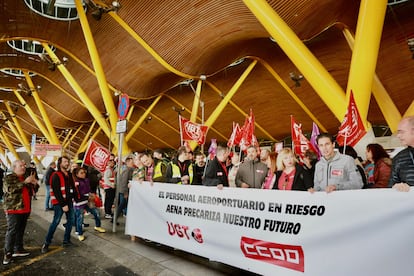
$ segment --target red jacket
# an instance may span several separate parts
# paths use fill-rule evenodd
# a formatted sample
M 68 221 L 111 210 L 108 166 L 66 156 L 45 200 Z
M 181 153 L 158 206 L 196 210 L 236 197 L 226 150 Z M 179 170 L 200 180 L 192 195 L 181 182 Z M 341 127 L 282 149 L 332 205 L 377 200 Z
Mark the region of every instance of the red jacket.
M 388 188 L 388 185 L 391 172 L 391 160 L 388 158 L 382 158 L 375 163 L 374 172 L 374 185 L 370 187 L 373 188 Z

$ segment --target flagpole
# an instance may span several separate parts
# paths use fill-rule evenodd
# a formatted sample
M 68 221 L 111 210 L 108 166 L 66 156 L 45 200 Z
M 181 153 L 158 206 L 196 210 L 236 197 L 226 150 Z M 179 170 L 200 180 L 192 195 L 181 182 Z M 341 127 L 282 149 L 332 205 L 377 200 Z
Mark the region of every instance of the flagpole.
M 179 118 L 180 134 L 180 145 L 183 146 L 183 138 L 182 131 L 182 127 L 181 123 L 182 124 L 181 116 L 179 113 L 178 118 Z
M 344 139 L 344 143 L 343 154 L 345 154 L 347 139 L 348 134 L 347 136 L 348 132 L 348 131 L 346 131 Z

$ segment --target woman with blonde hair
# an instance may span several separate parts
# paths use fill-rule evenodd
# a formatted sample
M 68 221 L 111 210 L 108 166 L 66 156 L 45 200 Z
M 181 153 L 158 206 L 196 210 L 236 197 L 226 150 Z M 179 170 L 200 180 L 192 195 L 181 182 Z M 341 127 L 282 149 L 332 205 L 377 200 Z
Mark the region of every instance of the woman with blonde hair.
M 294 154 L 290 148 L 283 148 L 279 153 L 277 157 L 276 163 L 278 171 L 276 173 L 276 181 L 274 186 L 273 184 L 273 189 L 286 190 L 293 190 L 306 191 L 313 187 L 313 181 L 311 177 L 307 171 L 303 169 L 302 165 L 299 165 L 297 160 Z

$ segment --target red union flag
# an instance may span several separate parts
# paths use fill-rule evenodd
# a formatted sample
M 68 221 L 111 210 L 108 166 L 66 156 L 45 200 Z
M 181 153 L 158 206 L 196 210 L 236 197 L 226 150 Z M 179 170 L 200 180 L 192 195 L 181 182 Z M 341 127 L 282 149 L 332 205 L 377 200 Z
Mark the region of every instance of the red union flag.
M 250 114 L 247 118 L 246 116 L 245 122 L 242 128 L 241 129 L 242 135 L 240 141 L 240 146 L 241 150 L 246 151 L 249 146 L 254 145 L 252 146 L 258 146 L 258 142 L 257 145 L 256 144 L 257 139 L 254 134 L 255 126 L 255 120 L 254 115 L 252 109 L 250 109 Z
M 354 100 L 353 93 L 351 89 L 349 104 L 348 108 L 343 121 L 340 126 L 339 131 L 337 135 L 336 140 L 340 146 L 347 145 L 354 147 L 361 138 L 367 133 L 364 125 L 360 116 L 358 109 Z
M 208 130 L 208 127 L 195 123 L 191 122 L 190 120 L 186 119 L 179 115 L 180 127 L 181 141 L 187 141 L 189 140 L 197 142 L 199 145 L 203 145 L 205 142 L 206 135 Z
M 303 135 L 301 125 L 296 123 L 293 116 L 291 116 L 291 132 L 293 149 L 295 154 L 300 156 L 301 160 L 302 158 L 303 160 L 305 151 L 309 149 L 317 153 L 317 151 L 307 138 Z
M 233 122 L 233 130 L 228 142 L 227 145 L 230 148 L 235 145 L 238 145 L 240 141 L 242 133 L 242 131 L 238 123 Z
M 99 171 L 101 172 L 105 172 L 106 167 L 110 157 L 110 153 L 109 150 L 102 146 L 98 143 L 93 140 L 91 140 L 88 147 L 84 157 L 83 164 L 94 167 L 95 168 Z

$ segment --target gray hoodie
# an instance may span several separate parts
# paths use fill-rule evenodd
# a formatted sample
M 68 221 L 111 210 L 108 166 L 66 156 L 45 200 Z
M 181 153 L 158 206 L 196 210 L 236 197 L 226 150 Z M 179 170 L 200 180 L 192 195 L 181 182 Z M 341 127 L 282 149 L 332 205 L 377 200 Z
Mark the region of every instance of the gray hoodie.
M 317 191 L 324 191 L 327 185 L 336 185 L 337 190 L 342 190 L 361 189 L 363 186 L 363 182 L 356 166 L 353 158 L 349 156 L 341 154 L 336 152 L 332 159 L 328 160 L 322 157 L 317 163 L 315 167 L 314 184 L 314 189 Z

